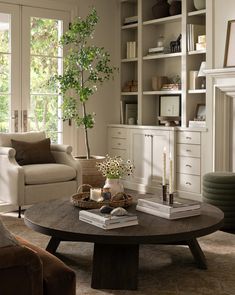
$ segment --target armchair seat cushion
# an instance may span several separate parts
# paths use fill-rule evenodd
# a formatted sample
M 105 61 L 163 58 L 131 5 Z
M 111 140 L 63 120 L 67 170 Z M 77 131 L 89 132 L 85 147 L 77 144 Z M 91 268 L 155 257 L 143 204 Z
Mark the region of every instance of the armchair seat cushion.
M 76 173 L 75 169 L 70 166 L 69 166 L 62 164 L 58 164 L 50 163 L 48 164 L 40 164 L 26 165 L 22 166 L 23 170 L 24 170 L 25 180 L 25 184 L 27 185 L 42 184 L 46 184 L 59 182 L 63 182 L 72 180 L 76 178 Z

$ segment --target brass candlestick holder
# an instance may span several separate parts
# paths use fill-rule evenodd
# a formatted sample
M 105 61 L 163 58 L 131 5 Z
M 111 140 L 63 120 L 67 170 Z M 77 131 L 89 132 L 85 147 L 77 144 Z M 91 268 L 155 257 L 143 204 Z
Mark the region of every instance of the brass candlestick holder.
M 174 197 L 173 193 L 169 193 L 169 205 L 173 205 L 174 201 Z
M 166 202 L 167 200 L 167 185 L 165 184 L 166 185 L 162 185 L 162 190 L 163 202 Z

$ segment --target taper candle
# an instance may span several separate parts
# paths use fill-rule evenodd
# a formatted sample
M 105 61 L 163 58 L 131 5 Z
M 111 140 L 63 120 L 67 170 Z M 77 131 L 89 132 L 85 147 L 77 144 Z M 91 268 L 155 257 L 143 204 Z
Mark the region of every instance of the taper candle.
M 166 147 L 164 147 L 163 152 L 163 170 L 162 181 L 162 185 L 166 185 Z
M 173 192 L 173 163 L 171 155 L 171 152 L 169 157 L 170 161 L 170 165 L 169 169 L 170 167 L 169 180 L 169 194 L 172 194 Z

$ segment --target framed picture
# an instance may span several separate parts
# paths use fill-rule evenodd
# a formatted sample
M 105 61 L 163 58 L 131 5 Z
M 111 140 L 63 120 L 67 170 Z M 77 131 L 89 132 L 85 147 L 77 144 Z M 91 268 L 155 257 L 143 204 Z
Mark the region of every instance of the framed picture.
M 181 114 L 181 96 L 179 95 L 163 95 L 159 97 L 159 116 L 164 117 L 179 117 Z
M 195 120 L 201 121 L 205 121 L 206 119 L 206 108 L 205 104 L 197 104 L 195 115 Z
M 228 21 L 227 29 L 227 33 L 225 49 L 224 66 L 225 67 L 234 67 L 235 65 L 235 20 L 232 20 Z

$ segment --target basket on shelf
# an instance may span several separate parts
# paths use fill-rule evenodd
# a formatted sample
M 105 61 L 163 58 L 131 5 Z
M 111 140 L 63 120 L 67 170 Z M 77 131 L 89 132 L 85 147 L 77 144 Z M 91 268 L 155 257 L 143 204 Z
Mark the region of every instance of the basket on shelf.
M 84 209 L 96 209 L 100 208 L 105 205 L 108 205 L 112 207 L 122 207 L 126 208 L 130 206 L 131 205 L 133 200 L 132 196 L 125 194 L 125 199 L 117 200 L 109 200 L 111 201 L 106 200 L 98 202 L 88 199 L 90 195 L 90 192 L 81 192 L 81 189 L 86 186 L 91 188 L 93 187 L 87 184 L 83 184 L 78 187 L 77 193 L 71 196 L 71 201 L 74 206 Z

